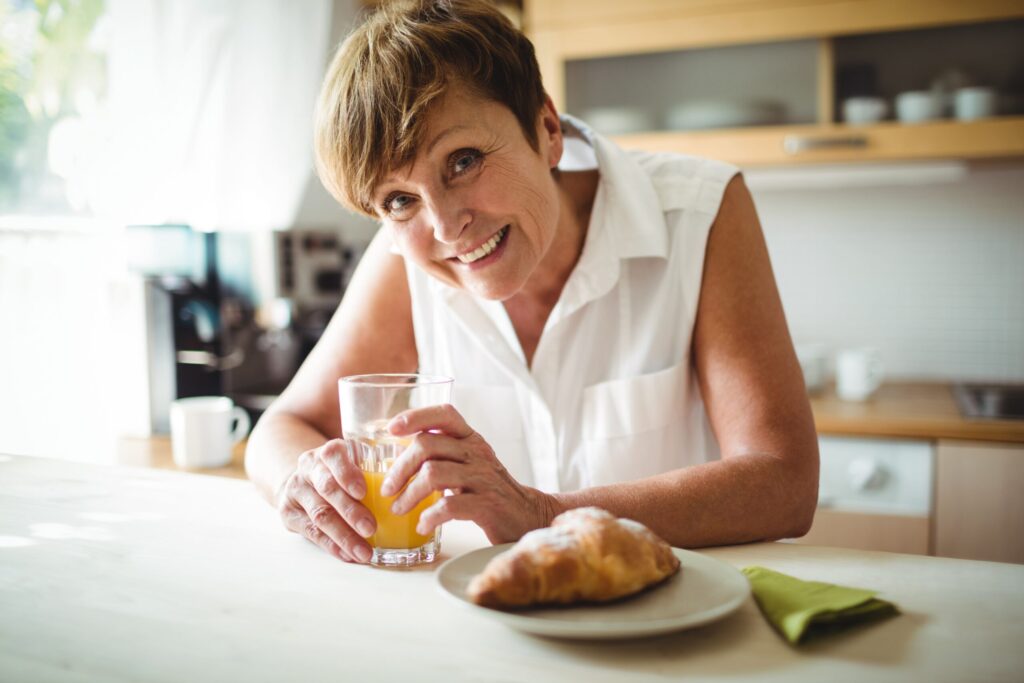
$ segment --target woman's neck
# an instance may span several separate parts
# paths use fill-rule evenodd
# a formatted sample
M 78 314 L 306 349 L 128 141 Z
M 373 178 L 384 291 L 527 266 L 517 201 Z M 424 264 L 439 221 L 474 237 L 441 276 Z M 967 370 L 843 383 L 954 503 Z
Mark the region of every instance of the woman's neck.
M 559 187 L 560 205 L 558 223 L 552 244 L 525 286 L 511 300 L 523 299 L 526 304 L 552 309 L 555 304 L 570 275 L 581 255 L 586 238 L 590 217 L 600 175 L 597 170 L 573 172 L 559 172 L 554 178 Z

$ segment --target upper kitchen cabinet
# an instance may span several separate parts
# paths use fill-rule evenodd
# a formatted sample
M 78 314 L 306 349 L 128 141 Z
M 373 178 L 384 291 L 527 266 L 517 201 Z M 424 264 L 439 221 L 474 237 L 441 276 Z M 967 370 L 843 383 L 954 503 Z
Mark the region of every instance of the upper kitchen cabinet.
M 631 0 L 526 0 L 525 26 L 535 46 L 547 89 L 560 109 L 579 116 L 626 147 L 674 151 L 722 159 L 744 166 L 829 162 L 1024 157 L 1024 4 L 1018 0 L 939 1 L 935 0 Z

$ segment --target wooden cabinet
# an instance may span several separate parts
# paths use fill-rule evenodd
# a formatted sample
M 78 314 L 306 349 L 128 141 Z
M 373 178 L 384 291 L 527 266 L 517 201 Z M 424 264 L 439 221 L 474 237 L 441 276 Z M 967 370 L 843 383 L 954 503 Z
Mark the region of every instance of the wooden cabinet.
M 795 542 L 803 544 L 914 554 L 928 555 L 930 550 L 930 519 L 926 516 L 869 514 L 818 508 L 810 532 Z
M 1010 24 L 1024 36 L 1024 3 L 1014 0 L 977 0 L 970 2 L 936 2 L 929 0 L 631 0 L 526 0 L 525 25 L 535 46 L 547 89 L 560 108 L 587 117 L 579 95 L 573 93 L 581 81 L 600 82 L 601 76 L 581 77 L 580 69 L 620 60 L 610 68 L 628 87 L 612 88 L 611 103 L 619 107 L 650 98 L 661 120 L 658 124 L 613 136 L 624 147 L 683 152 L 726 160 L 742 166 L 869 161 L 1024 157 L 1024 115 L 1005 115 L 969 122 L 942 120 L 912 126 L 892 121 L 854 126 L 841 123 L 837 104 L 844 96 L 838 74 L 851 54 L 863 59 L 863 36 L 883 35 L 883 40 L 872 43 L 880 56 L 904 72 L 906 59 L 900 55 L 886 57 L 891 47 L 903 44 L 900 31 L 953 31 Z M 780 117 L 773 125 L 755 124 L 695 130 L 667 123 L 665 92 L 674 93 L 683 100 L 701 97 L 695 89 L 672 79 L 686 69 L 661 69 L 669 78 L 655 78 L 651 60 L 662 54 L 696 55 L 742 49 L 754 51 L 744 56 L 747 71 L 766 73 L 742 78 L 732 87 L 736 96 L 759 97 L 772 93 L 771 77 L 788 91 L 799 79 L 802 101 L 788 108 L 802 113 Z M 765 67 L 769 52 L 785 44 L 811 46 L 795 70 Z M 704 72 L 701 83 L 730 82 L 735 76 Z M 634 62 L 635 76 L 623 76 L 623 60 Z M 923 58 L 937 60 L 936 50 L 925 51 Z M 735 53 L 722 59 L 734 65 L 738 59 Z M 1008 60 L 993 53 L 989 58 L 1003 64 Z M 921 77 L 914 87 L 929 87 Z M 972 41 L 985 49 L 984 38 Z
M 934 555 L 969 559 L 1024 563 L 1024 444 L 939 440 L 937 451 L 935 534 Z

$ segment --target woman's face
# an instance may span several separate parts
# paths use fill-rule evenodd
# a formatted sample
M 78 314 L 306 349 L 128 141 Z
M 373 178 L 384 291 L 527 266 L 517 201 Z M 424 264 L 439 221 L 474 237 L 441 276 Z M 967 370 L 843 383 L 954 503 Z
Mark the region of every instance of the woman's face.
M 559 217 L 559 192 L 551 171 L 561 157 L 562 141 L 558 117 L 549 102 L 542 110 L 538 120 L 539 151 L 532 149 L 513 113 L 502 104 L 452 89 L 429 114 L 423 146 L 412 163 L 390 174 L 374 191 L 373 201 L 398 250 L 426 272 L 453 287 L 460 288 L 487 299 L 505 301 L 521 290 L 547 253 L 553 241 Z

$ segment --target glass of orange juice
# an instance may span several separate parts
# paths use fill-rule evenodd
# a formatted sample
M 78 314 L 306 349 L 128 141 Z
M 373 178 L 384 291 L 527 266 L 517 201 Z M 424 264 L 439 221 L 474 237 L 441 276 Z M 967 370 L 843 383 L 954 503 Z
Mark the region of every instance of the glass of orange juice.
M 425 536 L 416 532 L 420 514 L 443 495 L 437 491 L 430 494 L 411 511 L 401 516 L 391 513 L 391 505 L 400 493 L 393 496 L 381 496 L 380 487 L 392 464 L 411 443 L 411 437 L 396 437 L 388 432 L 387 426 L 391 419 L 405 410 L 449 403 L 453 378 L 419 374 L 376 374 L 345 377 L 339 380 L 339 394 L 343 437 L 350 444 L 357 465 L 362 469 L 367 485 L 367 493 L 363 502 L 378 522 L 375 533 L 367 539 L 373 549 L 370 564 L 386 566 L 407 566 L 433 562 L 440 554 L 441 527 Z

